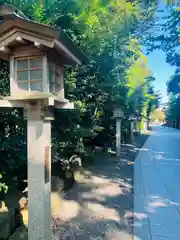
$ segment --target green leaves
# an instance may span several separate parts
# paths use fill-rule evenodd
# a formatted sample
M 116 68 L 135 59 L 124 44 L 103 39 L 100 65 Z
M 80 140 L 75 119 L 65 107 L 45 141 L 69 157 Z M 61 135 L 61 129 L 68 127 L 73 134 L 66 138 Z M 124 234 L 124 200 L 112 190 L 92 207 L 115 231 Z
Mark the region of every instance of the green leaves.
M 2 181 L 3 176 L 0 172 L 0 194 L 2 192 L 7 193 L 8 190 L 8 186 L 4 183 Z
M 179 27 L 180 17 L 178 5 L 174 3 L 173 6 L 169 6 L 168 11 L 168 15 L 161 19 L 163 20 L 161 24 L 160 23 L 161 30 L 155 34 L 151 33 L 151 35 L 148 39 L 147 44 L 151 46 L 149 48 L 151 51 L 155 49 L 160 49 L 164 51 L 166 55 L 166 59 L 167 63 L 168 63 L 175 68 L 175 72 L 172 77 L 171 77 L 167 83 L 167 90 L 169 94 L 175 95 L 174 98 L 170 97 L 169 102 L 169 107 L 166 113 L 167 113 L 167 117 L 174 120 L 179 119 L 179 111 L 178 109 L 180 105 L 179 100 L 179 98 L 176 98 L 176 94 L 178 94 L 180 89 L 179 82 L 180 84 L 179 77 L 179 67 L 180 63 L 179 44 L 179 37 L 180 31 Z M 166 1 L 167 6 L 172 4 L 172 2 L 170 1 Z
M 151 16 L 152 9 L 146 6 L 146 11 L 138 1 L 114 0 L 57 0 L 45 2 L 46 1 L 24 0 L 20 0 L 13 3 L 31 19 L 43 23 L 47 23 L 63 29 L 77 45 L 81 47 L 88 56 L 90 60 L 89 64 L 72 69 L 66 66 L 64 70 L 65 92 L 65 97 L 76 104 L 76 110 L 72 111 L 56 111 L 52 131 L 54 147 L 61 155 L 72 155 L 74 151 L 82 151 L 84 139 L 97 137 L 103 133 L 107 135 L 114 130 L 114 120 L 112 120 L 112 113 L 114 104 L 119 104 L 127 111 L 127 115 L 136 110 L 141 111 L 154 94 L 148 92 L 149 84 L 147 78 L 151 73 L 147 67 L 147 58 L 142 54 L 141 45 L 139 40 L 141 35 L 138 31 L 141 23 Z M 13 140 L 15 135 L 19 142 L 23 142 L 26 133 L 23 121 L 20 120 L 22 115 L 16 111 L 16 115 L 10 114 L 6 116 L 4 125 L 0 126 L 0 131 L 2 138 L 2 144 L 1 148 L 5 153 L 2 157 L 8 166 L 19 167 L 18 163 L 21 158 L 25 162 L 24 156 L 19 149 L 21 149 L 21 144 L 15 147 Z M 7 64 L 3 63 L 2 69 L 4 73 L 0 74 L 0 90 L 3 95 L 8 94 L 8 87 Z M 8 143 L 16 149 L 14 151 L 8 147 Z M 15 160 L 11 158 L 15 155 Z

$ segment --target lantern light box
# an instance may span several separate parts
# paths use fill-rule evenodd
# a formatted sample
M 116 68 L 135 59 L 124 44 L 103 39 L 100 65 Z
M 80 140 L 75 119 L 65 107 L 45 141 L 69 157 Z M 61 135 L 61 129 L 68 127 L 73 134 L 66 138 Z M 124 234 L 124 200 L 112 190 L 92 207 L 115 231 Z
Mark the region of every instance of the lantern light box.
M 119 107 L 115 107 L 113 113 L 113 117 L 116 118 L 123 118 L 123 112 L 121 108 Z

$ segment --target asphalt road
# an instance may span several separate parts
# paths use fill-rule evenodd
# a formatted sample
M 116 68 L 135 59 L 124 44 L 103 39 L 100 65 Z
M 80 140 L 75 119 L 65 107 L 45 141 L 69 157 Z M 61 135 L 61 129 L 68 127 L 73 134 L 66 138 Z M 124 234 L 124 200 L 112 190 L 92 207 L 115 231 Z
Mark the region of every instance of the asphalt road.
M 134 177 L 134 211 L 135 215 L 134 228 L 134 234 L 138 240 L 180 240 L 180 131 L 165 127 L 153 127 L 153 132 L 139 153 L 135 160 Z

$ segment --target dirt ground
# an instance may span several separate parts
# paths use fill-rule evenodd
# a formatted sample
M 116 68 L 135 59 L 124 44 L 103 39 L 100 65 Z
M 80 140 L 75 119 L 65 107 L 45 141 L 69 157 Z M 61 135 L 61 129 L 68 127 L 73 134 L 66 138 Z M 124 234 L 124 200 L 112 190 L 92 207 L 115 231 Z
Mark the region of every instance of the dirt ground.
M 77 184 L 67 193 L 61 193 L 62 186 L 60 181 L 58 184 L 60 191 L 52 191 L 51 198 L 51 203 L 53 223 L 53 239 L 56 240 L 82 240 L 91 240 L 95 239 L 102 240 L 118 239 L 127 240 L 131 239 L 133 220 L 132 216 L 133 210 L 133 166 L 136 154 L 138 153 L 138 148 L 140 148 L 146 140 L 150 132 L 136 137 L 134 145 L 123 145 L 121 149 L 121 156 L 118 158 L 111 154 L 101 155 L 97 161 L 88 169 L 82 171 L 76 175 Z M 15 240 L 27 240 L 28 238 L 25 226 L 21 226 L 10 239 Z M 24 225 L 27 225 L 28 215 L 28 211 L 27 207 L 21 210 Z
M 113 156 L 107 155 L 102 156 L 94 165 L 78 177 L 78 182 L 72 190 L 67 193 L 64 197 L 60 196 L 61 200 L 60 206 L 53 214 L 53 221 L 54 239 L 58 240 L 61 239 L 67 239 L 78 240 L 85 239 L 89 240 L 96 239 L 103 239 L 108 240 L 112 239 L 117 240 L 121 239 L 126 240 L 132 239 L 133 211 L 133 166 L 135 157 L 138 152 L 138 148 L 141 147 L 146 140 L 149 133 L 135 137 L 135 145 L 124 145 L 121 150 L 121 157 L 119 158 Z

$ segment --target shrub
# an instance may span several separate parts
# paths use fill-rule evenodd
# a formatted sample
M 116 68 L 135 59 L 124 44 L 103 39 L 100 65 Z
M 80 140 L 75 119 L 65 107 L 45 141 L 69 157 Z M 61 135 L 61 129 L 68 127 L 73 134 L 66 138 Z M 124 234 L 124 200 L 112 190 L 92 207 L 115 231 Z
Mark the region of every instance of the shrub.
M 8 189 L 8 187 L 2 180 L 3 177 L 1 173 L 0 175 L 0 194 L 2 192 L 3 193 L 7 193 Z

